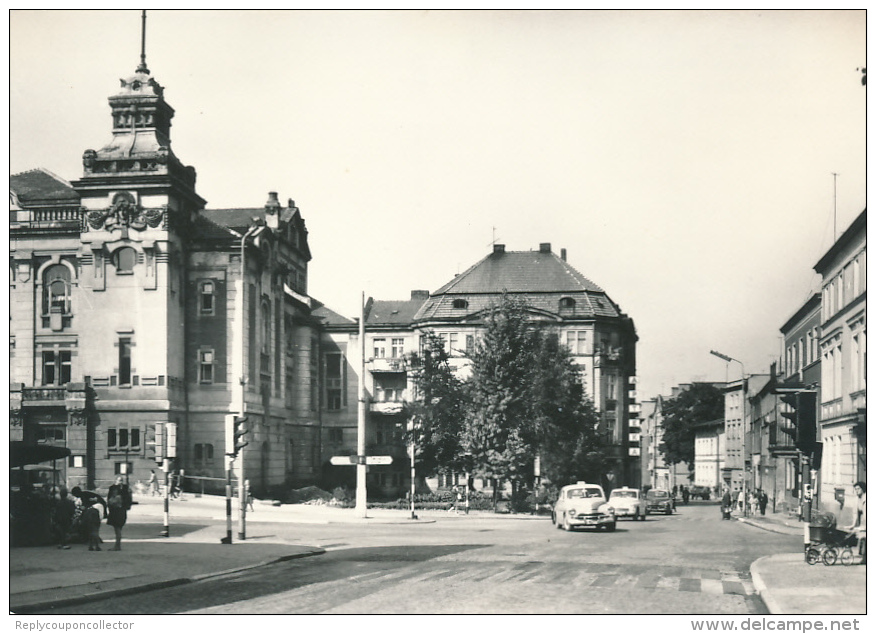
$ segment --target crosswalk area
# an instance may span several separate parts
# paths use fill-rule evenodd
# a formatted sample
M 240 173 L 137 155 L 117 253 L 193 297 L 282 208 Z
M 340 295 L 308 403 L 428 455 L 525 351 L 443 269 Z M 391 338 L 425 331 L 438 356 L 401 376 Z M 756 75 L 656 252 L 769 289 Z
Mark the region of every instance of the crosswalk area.
M 580 588 L 656 590 L 721 595 L 754 596 L 755 591 L 748 575 L 737 572 L 669 566 L 647 566 L 530 562 L 433 562 L 413 568 L 374 571 L 350 578 L 356 582 L 386 582 L 410 584 L 440 582 L 452 584 L 481 582 L 491 584 L 555 584 Z

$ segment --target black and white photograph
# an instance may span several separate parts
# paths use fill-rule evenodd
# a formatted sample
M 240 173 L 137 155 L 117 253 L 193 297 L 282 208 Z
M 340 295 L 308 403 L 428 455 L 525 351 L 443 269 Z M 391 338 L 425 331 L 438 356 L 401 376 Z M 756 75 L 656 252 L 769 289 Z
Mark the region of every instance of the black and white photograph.
M 190 632 L 201 627 L 414 628 L 420 632 L 569 626 L 660 631 L 867 630 L 866 198 L 867 156 L 867 10 L 291 9 L 8 9 L 9 94 L 9 625 L 11 630 L 103 630 Z

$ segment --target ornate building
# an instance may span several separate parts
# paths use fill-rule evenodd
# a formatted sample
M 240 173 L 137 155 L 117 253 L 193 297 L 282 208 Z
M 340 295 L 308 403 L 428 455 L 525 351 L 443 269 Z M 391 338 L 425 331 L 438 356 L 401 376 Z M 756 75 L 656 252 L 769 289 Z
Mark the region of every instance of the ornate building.
M 127 473 L 132 481 L 146 478 L 155 464 L 156 442 L 177 452 L 172 468 L 184 468 L 187 476 L 219 479 L 225 474 L 224 416 L 245 411 L 249 429 L 245 474 L 257 491 L 286 483 L 313 483 L 319 469 L 319 325 L 311 316 L 312 301 L 307 294 L 307 268 L 310 257 L 304 220 L 292 201 L 284 208 L 272 192 L 263 208 L 206 210 L 204 200 L 195 192 L 196 171 L 179 160 L 171 148 L 170 129 L 174 111 L 164 99 L 164 90 L 151 75 L 142 56 L 138 69 L 109 100 L 112 118 L 112 138 L 102 149 L 83 152 L 83 176 L 71 184 L 41 169 L 11 176 L 10 225 L 11 322 L 10 327 L 10 439 L 66 446 L 72 454 L 60 477 L 72 485 L 103 486 L 118 473 Z

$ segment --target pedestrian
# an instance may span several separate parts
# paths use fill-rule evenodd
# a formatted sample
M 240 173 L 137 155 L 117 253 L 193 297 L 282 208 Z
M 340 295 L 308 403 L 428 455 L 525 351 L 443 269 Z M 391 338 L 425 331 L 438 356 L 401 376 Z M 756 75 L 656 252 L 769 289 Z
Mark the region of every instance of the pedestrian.
M 745 509 L 745 501 L 746 503 L 744 492 L 743 490 L 740 490 L 737 497 L 737 507 L 740 513 L 744 513 Z
M 171 489 L 170 494 L 172 498 L 176 499 L 180 497 L 181 489 L 181 482 L 179 474 L 176 472 L 171 475 Z
M 761 489 L 759 491 L 758 503 L 761 516 L 765 515 L 765 511 L 767 507 L 768 503 L 768 497 L 766 493 Z
M 90 498 L 84 502 L 85 506 L 82 516 L 82 522 L 86 532 L 89 551 L 98 551 L 102 550 L 100 546 L 101 541 L 99 533 L 101 522 L 100 512 L 96 508 L 97 501 Z
M 866 566 L 866 482 L 859 481 L 854 484 L 854 490 L 856 494 L 855 506 L 853 510 L 853 524 L 847 529 L 854 532 L 858 539 L 858 543 L 859 553 L 862 557 L 861 564 Z
M 62 486 L 59 491 L 59 498 L 55 501 L 54 524 L 59 544 L 57 549 L 70 549 L 69 540 L 76 508 L 74 501 L 70 497 L 66 486 Z
M 246 507 L 252 512 L 254 512 L 253 499 L 252 493 L 250 487 L 250 482 L 247 478 L 245 481 L 245 493 Z
M 108 515 L 107 524 L 113 527 L 115 534 L 115 546 L 109 549 L 113 551 L 121 551 L 121 546 L 122 530 L 126 522 L 127 512 L 132 507 L 132 497 L 130 489 L 122 476 L 118 476 L 114 484 L 109 487 L 107 497 L 109 509 Z
M 690 492 L 688 488 L 682 485 L 681 490 L 682 497 L 683 501 L 683 504 L 687 505 L 690 497 Z
M 159 485 L 154 469 L 150 470 L 150 477 L 146 485 L 151 489 L 151 496 L 160 495 Z
M 748 495 L 748 512 L 753 516 L 756 512 L 758 502 L 758 498 L 755 491 L 751 490 Z
M 730 514 L 732 507 L 732 499 L 731 494 L 729 488 L 726 487 L 725 486 L 721 504 L 722 515 L 722 519 L 730 519 Z

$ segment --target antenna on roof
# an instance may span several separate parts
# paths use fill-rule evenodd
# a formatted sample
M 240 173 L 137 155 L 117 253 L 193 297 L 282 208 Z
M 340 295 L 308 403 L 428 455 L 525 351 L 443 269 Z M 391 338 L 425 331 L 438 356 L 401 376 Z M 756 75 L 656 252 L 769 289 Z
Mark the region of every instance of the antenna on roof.
M 496 227 L 492 227 L 492 241 L 486 246 L 495 246 L 497 238 L 496 237 Z
M 141 39 L 141 45 L 140 64 L 137 68 L 136 72 L 141 73 L 149 74 L 149 71 L 146 65 L 145 43 L 146 21 L 146 10 L 142 10 Z

